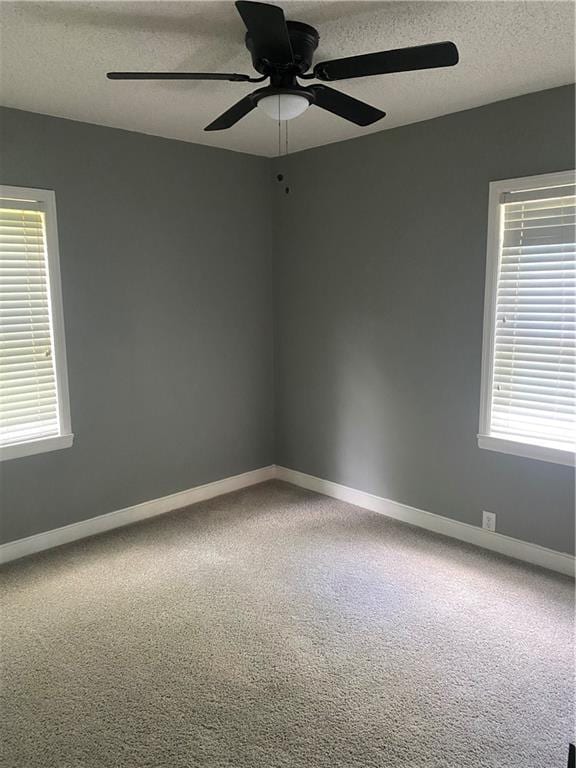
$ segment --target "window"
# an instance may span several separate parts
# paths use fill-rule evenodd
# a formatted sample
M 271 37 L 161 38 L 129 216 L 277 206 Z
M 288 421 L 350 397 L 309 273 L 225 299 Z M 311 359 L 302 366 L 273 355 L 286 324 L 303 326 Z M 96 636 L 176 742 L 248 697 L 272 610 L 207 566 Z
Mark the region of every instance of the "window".
M 70 421 L 56 222 L 55 196 L 52 191 L 16 187 L 0 186 L 0 458 L 9 459 L 66 447 L 72 444 Z
M 572 171 L 527 178 L 495 182 L 490 185 L 488 240 L 479 447 L 565 464 L 573 464 L 576 438 L 575 400 L 576 242 L 575 231 L 576 195 L 576 174 Z

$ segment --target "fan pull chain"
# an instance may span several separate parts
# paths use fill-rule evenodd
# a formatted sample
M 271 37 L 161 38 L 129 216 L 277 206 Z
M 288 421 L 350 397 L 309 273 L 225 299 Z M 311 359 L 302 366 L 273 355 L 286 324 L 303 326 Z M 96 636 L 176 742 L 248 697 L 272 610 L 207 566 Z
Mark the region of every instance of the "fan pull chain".
M 280 116 L 281 118 L 280 103 L 280 95 L 278 95 L 278 156 L 282 155 L 281 154 L 281 121 Z
M 282 122 L 284 122 L 284 129 L 285 133 L 284 138 L 284 156 L 288 155 L 289 151 L 289 144 L 288 121 L 281 121 L 281 105 L 280 94 L 278 97 L 278 117 L 277 121 L 278 129 L 278 156 L 281 157 L 282 155 Z

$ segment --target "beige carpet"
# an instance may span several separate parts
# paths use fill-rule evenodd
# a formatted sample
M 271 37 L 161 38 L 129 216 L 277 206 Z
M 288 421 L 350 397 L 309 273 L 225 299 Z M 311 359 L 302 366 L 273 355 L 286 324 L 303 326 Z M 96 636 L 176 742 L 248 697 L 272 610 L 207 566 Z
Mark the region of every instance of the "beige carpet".
M 278 483 L 270 483 L 14 563 L 2 569 L 2 765 L 11 768 L 464 768 L 565 768 L 572 718 L 572 581 L 415 529 L 345 504 Z

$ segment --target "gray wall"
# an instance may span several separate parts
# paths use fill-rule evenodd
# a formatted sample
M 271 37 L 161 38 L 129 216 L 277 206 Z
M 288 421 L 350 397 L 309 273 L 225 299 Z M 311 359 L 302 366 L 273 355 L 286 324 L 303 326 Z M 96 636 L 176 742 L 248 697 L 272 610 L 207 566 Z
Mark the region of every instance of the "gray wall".
M 269 160 L 19 111 L 0 110 L 0 183 L 49 188 L 56 191 L 74 445 L 70 449 L 4 462 L 0 465 L 2 541 L 15 539 L 273 463 L 271 226 L 264 212 L 269 200 Z
M 0 182 L 56 189 L 57 196 L 74 445 L 71 449 L 0 463 L 1 538 L 11 540 L 275 462 L 466 522 L 480 525 L 482 508 L 497 512 L 499 532 L 566 552 L 574 543 L 574 478 L 570 468 L 481 450 L 477 446 L 488 181 L 574 167 L 574 92 L 568 86 L 270 161 L 228 152 L 12 110 L 0 110 Z M 286 173 L 286 183 L 271 186 L 272 172 Z
M 574 477 L 571 468 L 482 450 L 477 447 L 488 190 L 489 181 L 574 168 L 574 89 L 566 87 L 534 94 L 294 155 L 276 164 L 292 190 L 287 196 L 277 184 L 277 258 L 275 266 L 276 320 L 277 463 L 469 523 L 480 524 L 483 508 L 497 513 L 499 532 L 562 551 L 572 551 L 574 540 Z

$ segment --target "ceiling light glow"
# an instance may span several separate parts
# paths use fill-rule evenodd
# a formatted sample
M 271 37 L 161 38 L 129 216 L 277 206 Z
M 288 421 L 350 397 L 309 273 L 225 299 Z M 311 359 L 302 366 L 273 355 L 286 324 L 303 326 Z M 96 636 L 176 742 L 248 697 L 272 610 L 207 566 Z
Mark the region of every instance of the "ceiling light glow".
M 258 101 L 257 106 L 271 118 L 275 120 L 286 121 L 297 117 L 302 114 L 309 106 L 309 102 L 306 97 L 296 94 L 290 94 L 288 93 L 265 96 Z

